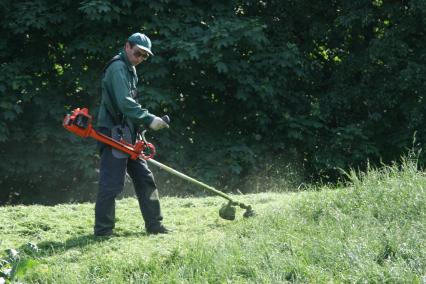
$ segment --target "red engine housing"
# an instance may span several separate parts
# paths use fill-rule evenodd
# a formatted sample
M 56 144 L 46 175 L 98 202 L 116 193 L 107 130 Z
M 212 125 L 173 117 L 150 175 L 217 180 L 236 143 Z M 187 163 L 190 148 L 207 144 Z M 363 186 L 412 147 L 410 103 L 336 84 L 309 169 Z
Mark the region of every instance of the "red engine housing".
M 79 136 L 86 138 L 90 136 L 91 131 L 93 131 L 92 124 L 92 117 L 93 116 L 89 115 L 89 111 L 87 108 L 79 109 L 81 108 L 77 108 L 73 110 L 71 114 L 66 115 L 63 121 L 63 126 L 69 131 Z

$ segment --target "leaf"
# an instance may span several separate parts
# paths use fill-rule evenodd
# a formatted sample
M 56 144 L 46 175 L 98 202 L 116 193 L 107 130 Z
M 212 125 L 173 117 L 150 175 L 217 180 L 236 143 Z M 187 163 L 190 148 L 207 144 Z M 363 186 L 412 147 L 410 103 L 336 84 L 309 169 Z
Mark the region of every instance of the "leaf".
M 224 74 L 228 72 L 228 68 L 226 64 L 223 62 L 217 62 L 215 65 L 219 73 L 220 73 Z

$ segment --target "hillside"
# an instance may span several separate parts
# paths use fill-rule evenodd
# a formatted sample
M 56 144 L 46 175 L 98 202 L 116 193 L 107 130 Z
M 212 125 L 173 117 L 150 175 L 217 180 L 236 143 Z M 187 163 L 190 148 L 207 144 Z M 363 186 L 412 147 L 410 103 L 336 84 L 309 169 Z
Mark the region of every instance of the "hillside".
M 258 215 L 249 219 L 242 219 L 242 210 L 237 210 L 237 220 L 231 222 L 219 218 L 218 210 L 223 200 L 217 197 L 195 198 L 162 198 L 165 222 L 175 232 L 164 236 L 147 236 L 144 231 L 136 200 L 130 197 L 117 202 L 117 234 L 111 238 L 92 238 L 93 204 L 69 204 L 50 207 L 40 206 L 12 206 L 0 208 L 0 253 L 2 277 L 0 283 L 11 279 L 31 283 L 245 283 L 267 283 L 298 282 L 318 283 L 331 282 L 357 282 L 424 283 L 426 277 L 426 175 L 416 170 L 412 163 L 406 161 L 400 171 L 396 166 L 379 170 L 371 170 L 366 174 L 349 173 L 351 184 L 335 188 L 323 187 L 296 193 L 261 193 L 234 197 L 252 204 Z

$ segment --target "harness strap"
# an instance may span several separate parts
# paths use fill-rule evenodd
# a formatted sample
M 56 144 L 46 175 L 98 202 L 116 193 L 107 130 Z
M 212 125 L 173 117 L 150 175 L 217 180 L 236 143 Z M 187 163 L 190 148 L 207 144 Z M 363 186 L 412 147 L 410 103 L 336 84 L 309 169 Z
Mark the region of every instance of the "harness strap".
M 114 121 L 116 125 L 121 124 L 124 128 L 125 123 L 125 119 L 123 114 L 120 111 L 116 112 L 115 109 L 114 105 L 116 106 L 118 105 L 115 99 L 116 98 L 112 96 L 107 92 L 106 92 L 111 105 L 105 104 L 107 110 L 110 115 Z M 103 69 L 103 76 L 104 76 L 107 69 L 112 63 L 121 59 L 120 55 L 116 55 L 111 59 L 107 62 Z

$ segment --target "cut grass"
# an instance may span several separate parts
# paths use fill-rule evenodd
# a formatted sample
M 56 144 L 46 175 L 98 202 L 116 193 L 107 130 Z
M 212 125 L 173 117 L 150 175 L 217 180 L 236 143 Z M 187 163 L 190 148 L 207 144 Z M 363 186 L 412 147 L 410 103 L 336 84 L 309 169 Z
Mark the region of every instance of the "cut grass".
M 0 208 L 0 249 L 4 252 L 0 258 L 10 263 L 3 265 L 2 271 L 13 268 L 5 278 L 34 283 L 269 283 L 296 282 L 318 283 L 331 282 L 360 282 L 421 283 L 426 281 L 426 194 L 426 176 L 409 163 L 405 163 L 400 171 L 396 166 L 361 174 L 349 173 L 352 182 L 348 187 L 330 188 L 325 187 L 298 193 L 265 193 L 235 196 L 236 199 L 253 205 L 258 215 L 254 218 L 242 219 L 243 210 L 237 210 L 237 220 L 233 222 L 220 219 L 217 211 L 224 200 L 216 197 L 198 198 L 162 198 L 162 206 L 166 224 L 175 230 L 170 235 L 146 236 L 143 226 L 136 199 L 128 198 L 118 201 L 115 236 L 111 238 L 96 238 L 92 237 L 93 215 L 93 204 L 70 204 L 51 207 L 39 206 L 20 206 Z M 11 257 L 4 251 L 11 248 L 17 250 L 17 256 Z

